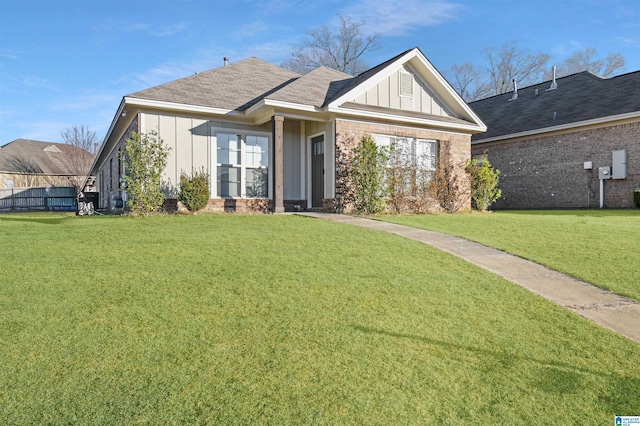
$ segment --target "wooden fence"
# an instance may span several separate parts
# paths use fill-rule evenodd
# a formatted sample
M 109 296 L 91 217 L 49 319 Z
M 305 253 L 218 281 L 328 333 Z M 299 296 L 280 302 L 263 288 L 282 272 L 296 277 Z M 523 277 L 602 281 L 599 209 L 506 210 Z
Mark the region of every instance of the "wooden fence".
M 10 188 L 0 189 L 0 211 L 31 210 L 54 211 L 76 211 L 77 207 L 77 197 L 74 187 L 34 187 L 32 188 Z

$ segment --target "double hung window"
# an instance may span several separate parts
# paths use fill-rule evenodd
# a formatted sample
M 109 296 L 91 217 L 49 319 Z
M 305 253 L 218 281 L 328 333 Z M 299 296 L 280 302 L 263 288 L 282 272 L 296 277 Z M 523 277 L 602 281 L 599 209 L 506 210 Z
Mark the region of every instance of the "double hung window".
M 434 140 L 384 135 L 374 135 L 374 139 L 379 147 L 384 149 L 387 153 L 389 157 L 387 168 L 388 177 L 392 185 L 395 186 L 394 191 L 402 191 L 412 195 L 418 187 L 422 187 L 428 183 L 432 178 L 437 168 L 438 162 L 438 142 Z
M 216 170 L 216 183 L 211 187 L 216 189 L 214 196 L 225 198 L 269 198 L 270 169 L 269 165 L 270 137 L 265 135 L 221 132 L 215 132 L 214 143 L 214 150 Z

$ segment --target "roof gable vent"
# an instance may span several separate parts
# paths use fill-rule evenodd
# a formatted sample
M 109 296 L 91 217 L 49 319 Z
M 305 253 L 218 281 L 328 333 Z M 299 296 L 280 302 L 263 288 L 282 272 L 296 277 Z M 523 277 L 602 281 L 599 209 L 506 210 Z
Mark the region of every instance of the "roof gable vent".
M 404 71 L 400 71 L 399 75 L 400 79 L 400 96 L 404 96 L 413 97 L 413 75 L 409 73 Z
M 54 145 L 50 145 L 45 148 L 44 147 L 44 151 L 49 152 L 53 152 L 58 153 L 62 152 L 59 148 Z

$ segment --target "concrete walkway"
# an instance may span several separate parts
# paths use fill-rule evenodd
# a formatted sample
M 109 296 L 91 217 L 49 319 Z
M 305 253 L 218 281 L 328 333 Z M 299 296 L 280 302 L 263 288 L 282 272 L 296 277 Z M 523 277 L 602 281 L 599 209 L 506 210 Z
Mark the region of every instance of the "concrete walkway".
M 640 342 L 640 303 L 594 286 L 520 257 L 461 238 L 441 233 L 368 219 L 344 215 L 321 213 L 309 213 L 305 212 L 298 215 L 359 226 L 400 235 L 429 245 L 454 255 L 500 276 L 533 292 L 557 304 L 635 341 Z

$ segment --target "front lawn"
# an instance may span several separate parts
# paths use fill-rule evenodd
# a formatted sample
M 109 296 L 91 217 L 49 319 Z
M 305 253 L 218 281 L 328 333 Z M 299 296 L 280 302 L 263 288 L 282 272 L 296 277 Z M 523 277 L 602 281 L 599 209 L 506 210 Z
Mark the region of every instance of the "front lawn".
M 450 215 L 396 216 L 382 216 L 378 219 L 418 228 L 452 234 L 518 255 L 622 295 L 640 300 L 640 210 L 573 210 L 569 211 L 498 211 L 484 214 L 466 213 Z
M 77 218 L 65 215 L 0 215 L 0 424 L 340 424 L 612 424 L 615 414 L 640 414 L 640 346 L 493 275 L 445 253 L 404 238 L 357 227 L 292 216 L 201 215 L 140 218 L 114 217 Z

